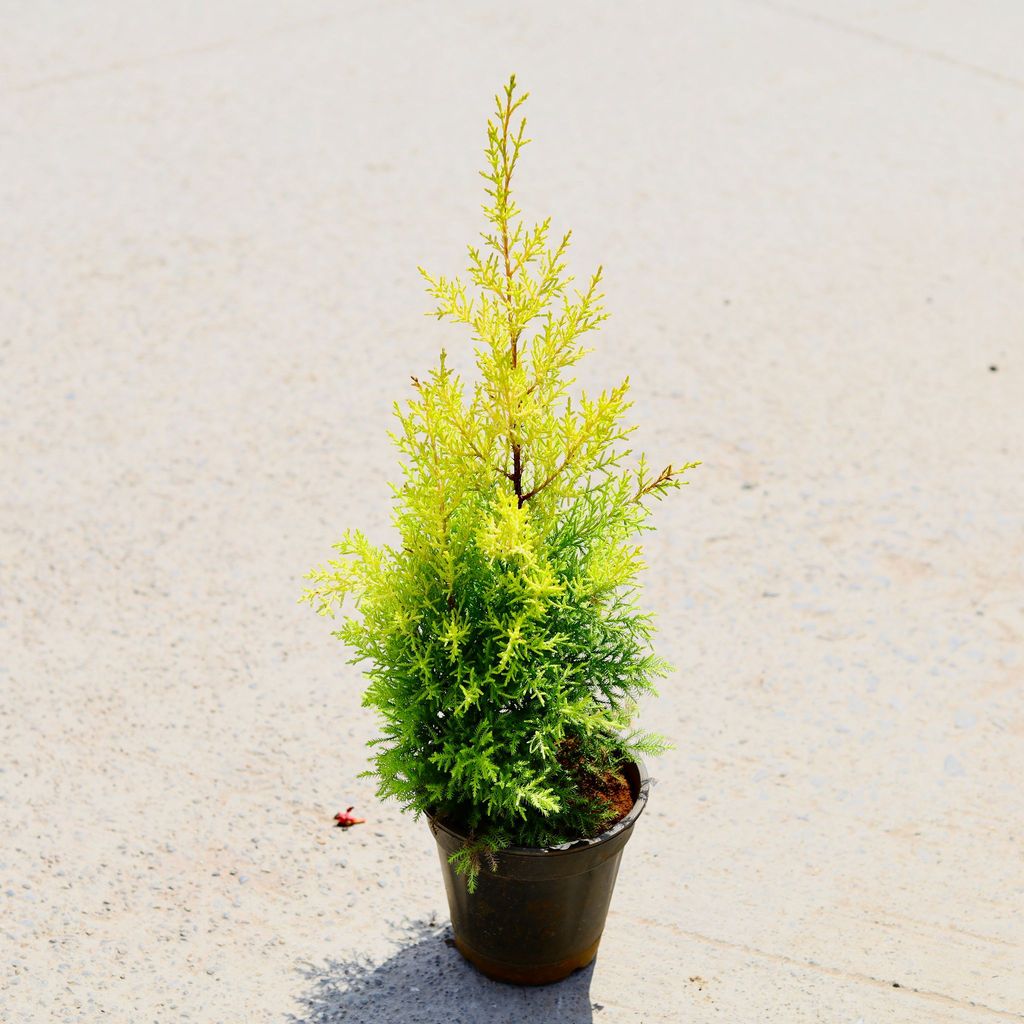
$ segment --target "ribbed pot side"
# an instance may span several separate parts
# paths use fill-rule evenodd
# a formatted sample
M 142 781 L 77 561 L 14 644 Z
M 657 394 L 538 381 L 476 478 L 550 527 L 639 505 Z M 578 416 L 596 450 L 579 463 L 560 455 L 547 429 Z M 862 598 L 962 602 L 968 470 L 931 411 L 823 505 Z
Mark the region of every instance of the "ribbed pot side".
M 464 845 L 465 836 L 432 817 L 429 824 L 437 842 L 457 949 L 477 968 L 494 979 L 517 984 L 542 985 L 560 980 L 593 960 L 601 939 L 623 849 L 646 803 L 651 783 L 645 767 L 639 760 L 623 767 L 635 804 L 626 817 L 595 838 L 558 848 L 538 849 L 513 847 L 496 854 L 496 869 L 482 865 L 475 893 L 469 894 L 465 877 L 457 874 L 447 859 Z

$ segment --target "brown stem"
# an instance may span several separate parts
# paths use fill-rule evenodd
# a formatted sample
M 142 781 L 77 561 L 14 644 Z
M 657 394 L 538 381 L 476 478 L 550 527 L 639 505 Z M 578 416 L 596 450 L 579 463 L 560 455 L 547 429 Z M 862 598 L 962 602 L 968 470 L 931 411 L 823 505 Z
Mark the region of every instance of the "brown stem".
M 511 262 L 510 245 L 507 216 L 502 215 L 501 224 L 501 240 L 506 282 L 506 292 L 505 296 L 510 337 L 511 367 L 516 370 L 518 363 L 518 333 L 514 328 L 514 316 L 512 306 L 512 289 L 513 271 Z M 517 425 L 514 419 L 510 418 L 510 437 L 513 460 L 513 469 L 511 479 L 519 507 L 523 506 L 522 473 L 522 457 L 521 444 L 514 440 Z M 506 211 L 510 187 L 511 173 L 511 163 L 508 156 L 508 139 L 512 108 L 511 99 L 508 100 L 502 121 L 502 150 L 504 162 L 503 200 Z

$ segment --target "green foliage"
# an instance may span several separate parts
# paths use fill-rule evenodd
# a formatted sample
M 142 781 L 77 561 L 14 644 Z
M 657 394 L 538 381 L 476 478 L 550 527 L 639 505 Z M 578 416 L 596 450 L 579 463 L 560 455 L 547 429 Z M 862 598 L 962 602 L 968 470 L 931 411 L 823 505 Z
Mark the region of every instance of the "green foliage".
M 608 804 L 581 796 L 578 772 L 608 770 L 632 752 L 657 752 L 662 741 L 631 729 L 637 700 L 668 667 L 651 651 L 652 620 L 635 604 L 642 553 L 636 538 L 647 526 L 651 500 L 663 497 L 696 462 L 652 473 L 644 457 L 629 468 L 628 380 L 595 396 L 573 395 L 572 369 L 588 351 L 583 341 L 603 322 L 600 268 L 580 291 L 565 270 L 570 235 L 551 243 L 548 220 L 526 228 L 512 197 L 511 181 L 527 139 L 524 121 L 512 124 L 527 95 L 516 95 L 514 76 L 497 100 L 496 118 L 488 123 L 484 244 L 469 247 L 468 282 L 424 274 L 439 317 L 467 325 L 474 341 L 479 378 L 467 384 L 447 366 L 445 356 L 425 380 L 413 379 L 413 397 L 394 407 L 399 426 L 391 435 L 402 456 L 402 481 L 393 488 L 398 545 L 375 547 L 359 532 L 349 531 L 336 546 L 338 556 L 312 572 L 305 598 L 322 614 L 331 615 L 350 597 L 356 611 L 335 634 L 353 649 L 369 680 L 363 703 L 377 711 L 383 726 L 374 744 L 379 796 L 396 798 L 409 810 L 442 814 L 472 836 L 458 864 L 474 875 L 482 853 L 509 845 L 542 846 L 596 833 L 608 818 Z

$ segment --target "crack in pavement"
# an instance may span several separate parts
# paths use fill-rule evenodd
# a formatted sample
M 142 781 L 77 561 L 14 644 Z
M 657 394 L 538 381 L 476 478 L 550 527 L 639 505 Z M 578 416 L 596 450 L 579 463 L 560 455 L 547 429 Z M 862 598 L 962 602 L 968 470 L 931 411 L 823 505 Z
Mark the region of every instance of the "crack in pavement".
M 99 67 L 83 69 L 32 81 L 6 89 L 0 95 L 7 96 L 27 93 L 53 86 L 57 86 L 137 69 L 151 65 L 185 57 L 201 55 L 224 50 L 240 44 L 245 44 L 284 34 L 290 34 L 326 24 L 336 20 L 335 15 L 325 15 L 317 18 L 283 25 L 273 26 L 254 34 L 231 37 L 155 54 L 143 58 L 116 62 Z
M 922 57 L 966 71 L 1016 89 L 1024 89 L 1024 80 L 956 57 L 942 51 L 921 48 L 871 29 L 862 27 L 776 0 L 740 0 L 750 6 L 756 6 L 820 25 L 845 34 L 852 35 L 895 49 L 909 55 Z
M 632 921 L 645 927 L 661 928 L 702 943 L 726 950 L 742 952 L 772 962 L 805 969 L 834 977 L 890 990 L 894 989 L 929 1001 L 964 1010 L 977 1010 L 1005 1020 L 1016 1022 L 1024 1021 L 1024 1014 L 990 1006 L 970 999 L 961 998 L 925 989 L 920 989 L 860 972 L 847 970 L 768 951 L 744 943 L 720 939 L 684 929 L 651 919 L 631 917 Z

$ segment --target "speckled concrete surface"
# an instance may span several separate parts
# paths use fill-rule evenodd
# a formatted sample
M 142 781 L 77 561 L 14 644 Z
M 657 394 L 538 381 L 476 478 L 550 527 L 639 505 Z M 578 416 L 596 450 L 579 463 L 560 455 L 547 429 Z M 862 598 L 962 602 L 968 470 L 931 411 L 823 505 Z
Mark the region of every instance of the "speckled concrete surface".
M 1024 1020 L 1024 701 L 1024 13 L 1017 2 L 827 0 L 484 5 L 327 2 L 76 3 L 5 3 L 0 46 L 0 750 L 0 1021 L 19 1022 L 676 1022 L 985 1022 Z M 530 90 L 534 145 L 523 165 L 523 205 L 576 230 L 578 269 L 604 261 L 613 315 L 588 372 L 595 381 L 630 371 L 647 449 L 705 460 L 689 491 L 661 507 L 647 601 L 660 612 L 663 650 L 680 668 L 648 715 L 677 744 L 626 856 L 601 954 L 594 968 L 554 988 L 527 993 L 481 981 L 445 943 L 444 895 L 428 830 L 375 803 L 360 770 L 372 724 L 358 702 L 360 680 L 317 619 L 295 604 L 300 575 L 348 523 L 386 531 L 389 404 L 458 332 L 426 320 L 416 263 L 451 271 L 478 225 L 478 151 L 490 94 L 513 68 Z M 330 828 L 331 814 L 352 803 L 370 822 L 346 833 Z

